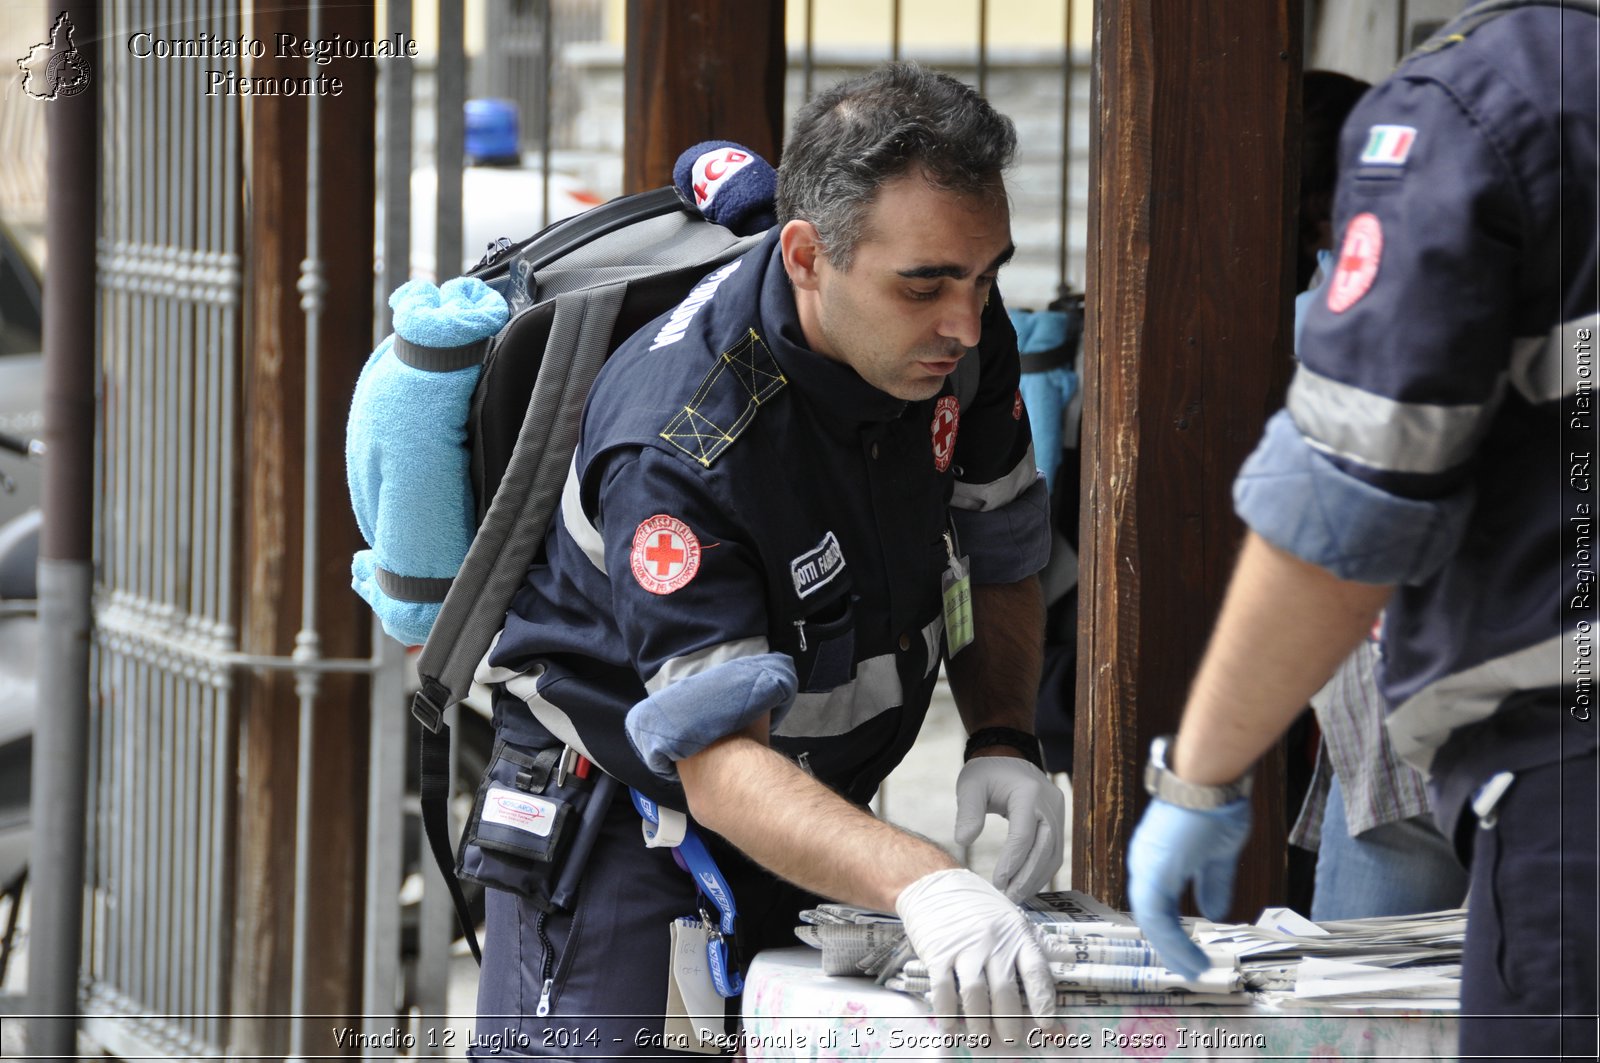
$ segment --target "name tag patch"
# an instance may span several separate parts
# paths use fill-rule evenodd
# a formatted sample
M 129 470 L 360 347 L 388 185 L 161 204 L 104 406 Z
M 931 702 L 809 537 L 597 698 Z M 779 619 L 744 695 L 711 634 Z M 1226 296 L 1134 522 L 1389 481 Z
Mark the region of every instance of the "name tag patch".
M 791 574 L 797 595 L 804 599 L 828 583 L 844 570 L 845 564 L 841 547 L 834 533 L 829 531 L 817 546 L 791 561 Z
M 521 830 L 543 838 L 550 834 L 556 819 L 557 806 L 541 797 L 493 785 L 485 796 L 482 821 Z

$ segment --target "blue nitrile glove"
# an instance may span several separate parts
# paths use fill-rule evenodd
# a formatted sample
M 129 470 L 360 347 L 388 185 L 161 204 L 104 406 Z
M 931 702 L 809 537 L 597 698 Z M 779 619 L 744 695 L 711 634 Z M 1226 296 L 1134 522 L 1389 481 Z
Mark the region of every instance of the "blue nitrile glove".
M 1206 919 L 1224 919 L 1229 906 L 1239 854 L 1250 830 L 1250 799 L 1243 797 L 1217 808 L 1203 811 L 1184 808 L 1159 799 L 1152 799 L 1132 838 L 1128 855 L 1128 890 L 1133 916 L 1148 940 L 1155 946 L 1167 968 L 1187 978 L 1195 978 L 1210 966 L 1210 961 L 1184 930 L 1179 919 L 1179 902 L 1186 884 L 1193 880 L 1195 899 Z

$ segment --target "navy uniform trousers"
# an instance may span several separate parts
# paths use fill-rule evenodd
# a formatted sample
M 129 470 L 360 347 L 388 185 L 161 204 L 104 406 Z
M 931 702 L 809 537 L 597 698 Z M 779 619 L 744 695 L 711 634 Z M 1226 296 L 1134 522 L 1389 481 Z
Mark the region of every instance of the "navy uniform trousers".
M 1597 1011 L 1600 1007 L 1600 984 L 1597 980 L 1597 816 L 1597 754 L 1593 749 L 1567 759 L 1520 771 L 1489 817 L 1472 831 L 1470 914 L 1462 967 L 1460 1046 L 1465 1057 L 1509 1059 L 1596 1058 Z
M 670 924 L 675 918 L 696 915 L 698 903 L 693 882 L 667 849 L 647 849 L 642 841 L 640 817 L 623 791 L 614 801 L 590 858 L 573 911 L 543 914 L 523 899 L 502 890 L 487 890 L 487 918 L 477 1011 L 479 1016 L 468 1055 L 489 1058 L 535 1057 L 569 1059 L 586 1057 L 672 1054 L 660 1041 L 667 990 L 664 973 L 669 970 Z M 797 912 L 820 903 L 819 898 L 772 876 L 717 839 L 702 833 L 735 894 L 746 958 L 762 949 L 796 945 Z M 539 1017 L 539 988 L 550 981 L 549 1014 Z

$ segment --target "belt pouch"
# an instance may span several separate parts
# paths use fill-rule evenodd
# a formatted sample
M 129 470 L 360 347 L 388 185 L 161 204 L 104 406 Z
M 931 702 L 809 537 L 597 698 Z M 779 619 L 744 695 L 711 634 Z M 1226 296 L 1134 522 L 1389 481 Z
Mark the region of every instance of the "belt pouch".
M 576 827 L 588 803 L 594 787 L 571 772 L 558 779 L 557 767 L 567 749 L 562 745 L 540 750 L 497 739 L 488 768 L 478 790 L 472 814 L 466 825 L 458 854 L 457 877 L 531 899 L 541 910 L 552 910 L 551 894 Z

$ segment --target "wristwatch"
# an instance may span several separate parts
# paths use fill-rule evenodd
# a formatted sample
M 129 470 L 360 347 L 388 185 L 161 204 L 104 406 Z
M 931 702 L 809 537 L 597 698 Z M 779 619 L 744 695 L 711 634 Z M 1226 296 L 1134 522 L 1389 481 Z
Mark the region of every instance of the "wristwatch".
M 1168 803 L 1187 809 L 1202 811 L 1215 809 L 1249 795 L 1251 787 L 1252 773 L 1248 772 L 1237 781 L 1224 785 L 1205 785 L 1188 782 L 1172 774 L 1166 763 L 1167 751 L 1174 736 L 1164 735 L 1154 739 L 1151 744 L 1149 758 L 1145 768 L 1144 782 L 1147 793 Z

